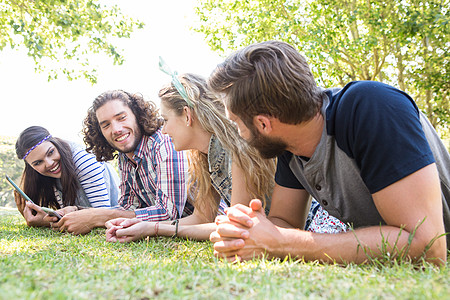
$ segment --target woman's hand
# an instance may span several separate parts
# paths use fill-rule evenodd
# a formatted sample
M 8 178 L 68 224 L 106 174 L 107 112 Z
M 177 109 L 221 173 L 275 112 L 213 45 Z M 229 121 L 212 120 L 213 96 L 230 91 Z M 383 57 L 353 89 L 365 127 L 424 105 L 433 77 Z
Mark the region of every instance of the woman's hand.
M 75 206 L 68 206 L 55 211 L 62 217 L 67 214 L 78 210 L 79 209 Z M 49 222 L 52 228 L 57 230 L 58 228 L 53 225 L 58 222 L 59 222 L 59 219 L 56 217 L 48 215 L 47 214 L 44 218 L 45 221 Z
M 106 232 L 106 240 L 110 242 L 120 242 L 122 243 L 139 240 L 147 236 L 155 236 L 155 222 L 144 222 L 136 218 L 130 219 L 122 218 L 118 218 L 106 222 L 105 226 L 108 228 Z
M 23 212 L 26 205 L 26 201 L 15 189 L 14 192 L 13 192 L 16 205 L 19 212 L 23 215 Z
M 48 214 L 42 210 L 39 206 L 30 202 L 26 201 L 25 205 L 23 209 L 22 214 L 26 221 L 28 226 L 41 227 L 49 227 L 51 223 L 43 219 Z

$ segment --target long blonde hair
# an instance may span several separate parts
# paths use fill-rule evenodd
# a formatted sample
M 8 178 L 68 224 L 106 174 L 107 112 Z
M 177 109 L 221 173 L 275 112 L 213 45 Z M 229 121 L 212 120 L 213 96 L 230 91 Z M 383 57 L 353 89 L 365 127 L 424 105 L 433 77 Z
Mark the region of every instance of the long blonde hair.
M 275 159 L 268 160 L 261 158 L 257 150 L 247 144 L 240 136 L 235 125 L 226 117 L 224 103 L 208 89 L 204 78 L 198 75 L 186 73 L 178 76 L 186 91 L 190 101 L 190 105 L 183 99 L 173 84 L 167 85 L 160 90 L 159 95 L 161 102 L 178 115 L 182 114 L 184 107 L 189 107 L 194 114 L 194 118 L 199 121 L 203 129 L 216 136 L 222 146 L 232 154 L 232 160 L 243 170 L 247 189 L 253 198 L 258 198 L 265 202 L 271 195 L 274 183 Z M 217 213 L 220 197 L 212 185 L 209 172 L 208 155 L 197 150 L 189 150 L 189 190 L 195 190 L 195 200 L 194 205 L 206 218 L 213 218 Z M 213 201 L 207 199 L 215 199 Z

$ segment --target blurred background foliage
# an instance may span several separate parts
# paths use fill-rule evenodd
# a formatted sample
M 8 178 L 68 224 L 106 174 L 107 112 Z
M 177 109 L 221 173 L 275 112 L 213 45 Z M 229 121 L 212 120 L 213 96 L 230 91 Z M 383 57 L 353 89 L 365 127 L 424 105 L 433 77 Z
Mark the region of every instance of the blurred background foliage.
M 252 43 L 268 40 L 280 40 L 294 45 L 308 60 L 319 85 L 326 87 L 343 86 L 350 81 L 359 80 L 376 80 L 398 87 L 412 96 L 443 138 L 448 135 L 450 119 L 450 64 L 449 60 L 450 32 L 449 0 L 313 0 L 296 1 L 292 0 L 200 0 L 196 10 L 199 23 L 192 28 L 202 33 L 211 48 L 226 55 L 235 50 Z

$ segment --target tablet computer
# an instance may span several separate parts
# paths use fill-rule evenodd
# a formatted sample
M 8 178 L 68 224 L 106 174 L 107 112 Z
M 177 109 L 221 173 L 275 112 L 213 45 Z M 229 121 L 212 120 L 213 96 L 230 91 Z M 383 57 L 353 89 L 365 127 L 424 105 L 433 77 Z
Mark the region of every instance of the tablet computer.
M 34 204 L 36 204 L 20 189 L 8 175 L 5 175 L 6 178 L 9 183 L 13 186 L 15 190 L 21 194 L 26 200 Z M 52 209 L 45 207 L 40 207 L 41 209 L 49 215 L 58 218 L 58 220 L 62 218 L 62 216 Z

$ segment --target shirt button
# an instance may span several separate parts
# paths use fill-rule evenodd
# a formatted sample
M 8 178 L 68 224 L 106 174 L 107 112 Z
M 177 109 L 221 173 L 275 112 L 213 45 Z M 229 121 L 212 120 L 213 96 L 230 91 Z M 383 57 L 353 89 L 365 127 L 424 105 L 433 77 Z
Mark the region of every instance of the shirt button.
M 322 200 L 322 204 L 325 206 L 329 205 L 327 204 L 329 203 L 325 200 Z
M 317 185 L 315 186 L 316 190 L 320 191 L 321 190 L 321 186 L 319 185 Z

